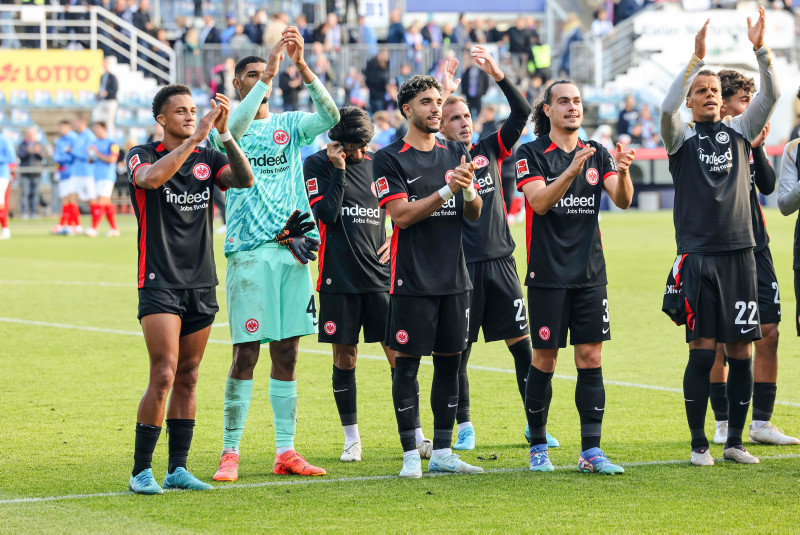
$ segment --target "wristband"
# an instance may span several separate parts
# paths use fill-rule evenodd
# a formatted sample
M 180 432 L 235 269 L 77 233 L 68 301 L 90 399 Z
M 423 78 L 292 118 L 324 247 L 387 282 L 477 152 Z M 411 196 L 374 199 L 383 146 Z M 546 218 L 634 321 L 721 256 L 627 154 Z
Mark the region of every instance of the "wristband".
M 220 139 L 223 143 L 229 141 L 233 139 L 233 137 L 229 130 L 226 130 L 226 132 L 220 134 Z
M 474 184 L 470 184 L 469 188 L 467 188 L 463 190 L 464 196 L 464 200 L 468 202 L 471 202 L 476 198 L 477 194 Z
M 443 200 L 447 201 L 455 195 L 449 187 L 449 185 L 446 185 L 439 190 L 438 189 L 438 193 Z

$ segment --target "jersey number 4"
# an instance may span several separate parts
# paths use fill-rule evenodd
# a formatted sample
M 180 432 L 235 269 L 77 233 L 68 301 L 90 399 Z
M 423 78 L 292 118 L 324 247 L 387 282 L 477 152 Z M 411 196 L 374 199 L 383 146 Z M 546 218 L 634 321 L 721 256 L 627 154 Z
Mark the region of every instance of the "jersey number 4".
M 312 316 L 314 326 L 317 326 L 317 313 L 314 296 L 312 295 L 308 304 L 306 312 Z

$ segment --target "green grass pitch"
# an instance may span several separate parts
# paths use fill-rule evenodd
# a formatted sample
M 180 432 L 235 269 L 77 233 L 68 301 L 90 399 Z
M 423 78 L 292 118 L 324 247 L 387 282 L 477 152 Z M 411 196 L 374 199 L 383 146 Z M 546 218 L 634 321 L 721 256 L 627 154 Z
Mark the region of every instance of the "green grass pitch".
M 475 345 L 471 360 L 472 412 L 478 447 L 461 457 L 487 470 L 484 475 L 424 477 L 413 481 L 400 480 L 401 453 L 392 406 L 389 368 L 377 345 L 362 345 L 357 374 L 363 461 L 354 465 L 339 462 L 343 437 L 332 394 L 330 348 L 307 336 L 301 342 L 296 449 L 329 472 L 325 478 L 273 476 L 274 438 L 267 392 L 268 360 L 256 367 L 254 395 L 242 445 L 239 481 L 203 493 L 169 492 L 159 498 L 127 494 L 132 457 L 136 408 L 147 381 L 147 356 L 136 317 L 136 232 L 133 217 L 121 216 L 121 239 L 49 236 L 50 222 L 12 222 L 13 240 L 0 243 L 0 385 L 3 415 L 0 427 L 0 532 L 217 532 L 222 531 L 497 532 L 796 532 L 800 523 L 800 447 L 747 446 L 763 462 L 753 467 L 720 462 L 714 467 L 689 466 L 689 439 L 680 387 L 688 352 L 680 329 L 659 311 L 666 275 L 675 257 L 671 213 L 603 213 L 601 225 L 608 268 L 612 340 L 602 348 L 607 401 L 602 447 L 612 460 L 626 466 L 626 474 L 614 477 L 578 473 L 579 423 L 573 400 L 575 371 L 569 348 L 561 353 L 548 429 L 563 445 L 550 453 L 557 470 L 549 475 L 528 472 L 528 452 L 523 440 L 524 416 L 513 375 L 513 362 L 502 342 Z M 795 330 L 791 259 L 794 219 L 766 209 L 786 321 L 782 325 L 778 395 L 773 422 L 794 436 L 800 432 L 800 364 Z M 224 384 L 231 358 L 227 326 L 214 326 L 201 369 L 196 429 L 188 469 L 210 482 L 220 455 Z M 426 434 L 433 435 L 428 401 L 432 366 L 420 367 L 422 419 Z M 160 481 L 166 468 L 166 437 L 163 433 L 154 457 L 154 472 Z M 517 266 L 525 270 L 524 225 L 514 226 Z M 221 236 L 215 236 L 220 281 L 225 270 Z M 226 322 L 224 287 L 219 289 L 219 323 Z M 721 458 L 722 446 L 711 446 L 715 458 Z M 709 409 L 707 429 L 712 433 L 713 415 Z

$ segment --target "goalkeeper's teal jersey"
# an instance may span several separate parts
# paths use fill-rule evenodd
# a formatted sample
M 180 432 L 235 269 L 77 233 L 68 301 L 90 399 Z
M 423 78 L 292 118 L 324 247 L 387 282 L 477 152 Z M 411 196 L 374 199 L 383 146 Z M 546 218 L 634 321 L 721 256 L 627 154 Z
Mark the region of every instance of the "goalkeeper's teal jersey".
M 273 113 L 266 119 L 253 121 L 238 142 L 249 161 L 255 178 L 252 188 L 230 188 L 225 192 L 226 204 L 227 229 L 224 250 L 226 256 L 237 251 L 254 249 L 263 243 L 273 241 L 293 211 L 311 212 L 304 184 L 300 147 L 312 143 L 314 139 L 306 139 L 299 127 L 301 118 L 307 113 L 301 112 L 287 112 L 277 114 Z M 223 144 L 219 139 L 219 133 L 214 128 L 209 137 L 210 145 L 217 150 L 225 152 Z M 316 228 L 307 235 L 320 239 Z

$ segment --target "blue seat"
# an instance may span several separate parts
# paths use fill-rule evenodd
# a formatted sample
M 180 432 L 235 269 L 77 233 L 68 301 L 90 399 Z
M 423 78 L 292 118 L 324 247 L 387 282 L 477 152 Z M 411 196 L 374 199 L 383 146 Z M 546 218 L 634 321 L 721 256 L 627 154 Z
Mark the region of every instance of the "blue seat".
M 134 115 L 132 111 L 128 108 L 120 107 L 117 111 L 115 122 L 118 126 L 127 127 L 135 125 Z
M 48 108 L 53 106 L 53 100 L 52 93 L 48 90 L 35 90 L 33 96 L 32 102 L 32 106 L 38 108 Z
M 11 107 L 20 107 L 18 106 L 27 107 L 30 102 L 28 92 L 24 90 L 13 90 L 10 92 L 9 105 Z
M 15 108 L 10 111 L 10 124 L 17 127 L 25 127 L 34 125 L 29 110 L 24 108 Z
M 85 91 L 79 91 L 77 101 L 78 105 L 82 107 L 94 107 L 97 103 L 97 98 L 95 92 Z
M 55 102 L 56 106 L 61 107 L 73 107 L 75 104 L 75 98 L 73 92 L 68 90 L 57 90 L 55 96 Z

